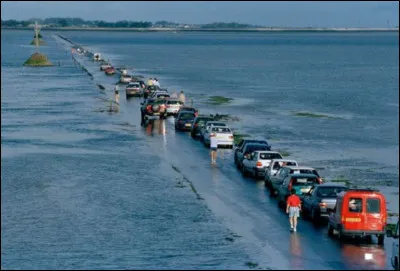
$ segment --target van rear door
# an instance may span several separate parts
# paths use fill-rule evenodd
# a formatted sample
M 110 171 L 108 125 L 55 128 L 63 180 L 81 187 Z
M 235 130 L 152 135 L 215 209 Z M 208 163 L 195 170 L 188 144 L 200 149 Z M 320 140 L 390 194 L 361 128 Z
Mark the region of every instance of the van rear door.
M 385 222 L 385 214 L 382 213 L 383 208 L 382 207 L 384 204 L 381 197 L 376 196 L 372 196 L 366 195 L 365 198 L 365 202 L 364 223 L 364 227 L 366 230 L 375 231 L 380 231 L 384 230 Z

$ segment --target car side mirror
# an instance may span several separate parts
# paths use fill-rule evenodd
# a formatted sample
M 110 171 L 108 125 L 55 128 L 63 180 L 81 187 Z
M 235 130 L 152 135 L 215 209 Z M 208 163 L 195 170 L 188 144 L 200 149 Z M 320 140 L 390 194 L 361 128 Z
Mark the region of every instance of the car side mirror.
M 390 229 L 388 229 L 387 231 L 386 229 L 386 233 L 387 237 L 393 237 L 393 231 Z

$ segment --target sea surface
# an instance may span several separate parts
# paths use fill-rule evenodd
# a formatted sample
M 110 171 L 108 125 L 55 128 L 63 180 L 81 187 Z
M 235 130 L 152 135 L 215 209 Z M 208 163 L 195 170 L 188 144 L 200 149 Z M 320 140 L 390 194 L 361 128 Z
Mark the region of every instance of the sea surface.
M 315 227 L 308 221 L 300 221 L 297 235 L 290 234 L 286 215 L 277 208 L 275 200 L 270 198 L 263 182 L 244 178 L 233 164 L 233 150 L 220 150 L 216 168 L 210 165 L 209 151 L 185 133 L 175 132 L 172 118 L 140 127 L 140 98 L 126 100 L 122 86 L 118 113 L 107 112 L 118 76 L 107 76 L 99 70 L 99 65 L 85 56 L 71 55 L 71 45 L 57 36 L 59 34 L 110 60 L 116 67 L 127 66 L 131 74 L 155 77 L 170 91 L 182 91 L 203 114 L 227 114 L 236 118 L 228 123 L 238 133 L 267 139 L 274 149 L 285 153 L 300 164 L 317 168 L 325 180 L 346 179 L 354 186 L 379 188 L 386 195 L 389 213 L 399 213 L 399 33 L 170 33 L 42 31 L 46 45 L 39 48 L 56 66 L 43 68 L 22 67 L 23 62 L 36 50 L 30 44 L 34 31 L 1 30 L 1 269 L 259 269 L 390 269 L 391 239 L 387 237 L 384 247 L 351 243 L 342 244 L 327 237 L 325 227 Z M 212 95 L 233 98 L 231 103 L 214 105 L 208 100 Z M 324 116 L 298 116 L 302 112 Z M 100 83 L 106 90 L 98 89 Z

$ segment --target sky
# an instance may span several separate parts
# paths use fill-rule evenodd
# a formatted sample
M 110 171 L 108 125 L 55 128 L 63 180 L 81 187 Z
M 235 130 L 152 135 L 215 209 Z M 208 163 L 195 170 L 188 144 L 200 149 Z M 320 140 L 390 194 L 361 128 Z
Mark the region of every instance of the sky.
M 68 17 L 77 17 L 86 20 L 100 20 L 114 22 L 119 20 L 140 21 L 147 21 L 154 22 L 163 20 L 180 23 L 193 24 L 202 24 L 216 22 L 234 22 L 265 26 L 288 27 L 395 27 L 399 25 L 399 2 L 395 1 L 269 1 L 141 1 L 51 1 L 1 1 L 1 19 L 6 20 L 10 19 L 25 20 L 33 18 Z

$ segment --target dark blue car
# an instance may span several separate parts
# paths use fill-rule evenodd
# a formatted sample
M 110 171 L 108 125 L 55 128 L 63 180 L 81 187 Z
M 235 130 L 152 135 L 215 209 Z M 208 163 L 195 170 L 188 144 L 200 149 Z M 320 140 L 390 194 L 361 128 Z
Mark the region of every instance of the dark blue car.
M 175 120 L 175 128 L 176 130 L 185 131 L 191 131 L 194 119 L 195 119 L 195 115 L 193 112 L 185 111 L 181 111 L 177 116 Z

